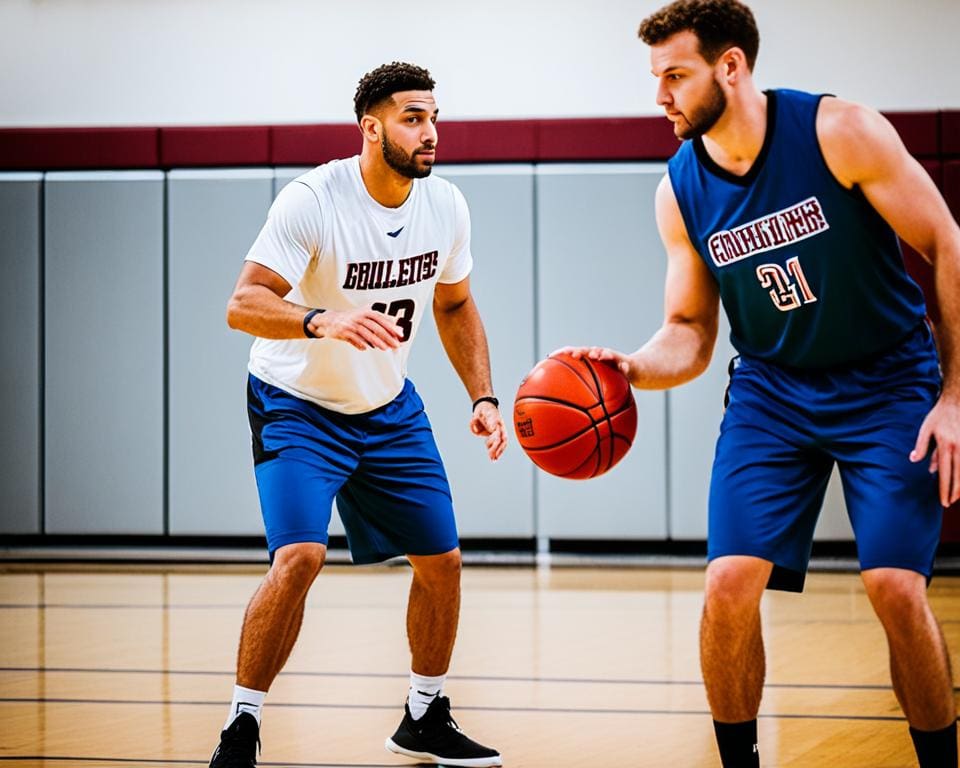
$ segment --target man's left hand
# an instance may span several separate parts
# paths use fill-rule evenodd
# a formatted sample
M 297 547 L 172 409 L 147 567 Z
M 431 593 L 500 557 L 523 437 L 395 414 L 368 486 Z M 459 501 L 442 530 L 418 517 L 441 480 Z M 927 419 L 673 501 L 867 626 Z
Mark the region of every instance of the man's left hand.
M 505 427 L 498 407 L 489 402 L 480 402 L 474 410 L 470 423 L 470 429 L 473 434 L 480 436 L 486 436 L 486 446 L 488 454 L 491 460 L 496 461 L 504 452 L 507 442 Z
M 929 469 L 931 473 L 939 473 L 940 500 L 943 507 L 949 507 L 960 499 L 960 401 L 941 397 L 922 423 L 916 444 L 909 457 L 912 462 L 922 461 L 932 447 Z

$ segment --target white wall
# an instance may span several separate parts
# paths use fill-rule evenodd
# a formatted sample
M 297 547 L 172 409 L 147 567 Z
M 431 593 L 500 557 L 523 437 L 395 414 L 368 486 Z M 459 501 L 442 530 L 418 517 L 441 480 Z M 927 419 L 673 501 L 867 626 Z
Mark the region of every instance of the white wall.
M 661 4 L 660 0 L 486 0 L 422 0 L 418 3 L 373 0 L 0 0 L 0 125 L 82 125 L 331 122 L 349 121 L 356 80 L 366 71 L 388 60 L 405 59 L 429 67 L 438 80 L 437 96 L 444 118 L 656 115 L 646 48 L 635 36 L 639 21 Z M 761 86 L 787 86 L 828 91 L 884 109 L 960 108 L 960 0 L 752 0 L 763 37 L 757 75 Z

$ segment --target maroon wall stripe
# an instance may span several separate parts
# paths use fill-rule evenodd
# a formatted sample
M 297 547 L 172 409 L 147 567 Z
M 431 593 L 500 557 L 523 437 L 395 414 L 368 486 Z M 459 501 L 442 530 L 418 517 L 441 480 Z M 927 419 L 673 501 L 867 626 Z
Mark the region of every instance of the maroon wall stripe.
M 640 117 L 642 118 L 574 119 L 544 120 L 538 121 L 539 133 L 539 147 L 536 159 L 540 161 L 591 161 L 666 160 L 675 153 L 679 145 L 669 121 L 662 117 Z
M 940 116 L 941 155 L 949 155 L 960 156 L 960 111 L 943 111 Z
M 313 125 L 290 125 L 274 126 L 270 127 L 271 141 L 271 165 L 318 165 L 337 158 L 348 157 L 358 153 L 360 149 L 360 134 L 356 124 L 317 124 Z
M 942 188 L 946 201 L 952 212 L 955 219 L 960 220 L 960 160 L 952 160 L 944 163 L 943 170 L 943 184 Z
M 92 127 L 88 128 L 14 128 L 0 129 L 0 169 L 9 170 L 93 169 L 137 168 L 146 169 L 159 167 L 159 129 L 152 127 Z
M 444 163 L 521 162 L 530 162 L 537 157 L 538 139 L 537 127 L 539 120 L 481 120 L 477 121 L 453 121 L 440 123 L 439 130 L 438 159 Z
M 910 153 L 917 157 L 938 157 L 940 152 L 940 112 L 886 112 L 885 115 L 897 130 Z
M 357 128 L 353 123 L 304 125 L 63 128 L 0 128 L 0 169 L 13 170 L 203 167 L 231 165 L 316 165 L 332 159 L 356 154 L 361 146 Z M 440 161 L 446 163 L 585 161 L 666 161 L 679 146 L 668 121 L 661 117 L 448 121 L 441 123 Z M 937 159 L 941 153 L 960 155 L 960 111 L 887 113 L 911 152 L 919 158 Z
M 165 168 L 180 167 L 243 165 L 270 165 L 270 129 L 266 126 L 202 126 L 198 127 L 163 127 L 159 129 L 159 151 L 160 165 Z

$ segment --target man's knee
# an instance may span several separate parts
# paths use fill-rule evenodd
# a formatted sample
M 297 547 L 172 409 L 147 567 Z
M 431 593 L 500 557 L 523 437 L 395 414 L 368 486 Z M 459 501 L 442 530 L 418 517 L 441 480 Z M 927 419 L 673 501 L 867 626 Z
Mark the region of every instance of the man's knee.
M 706 610 L 718 610 L 738 612 L 754 610 L 759 603 L 768 580 L 772 566 L 770 562 L 758 558 L 743 556 L 718 557 L 707 566 L 704 597 Z
M 283 546 L 276 550 L 273 564 L 271 568 L 271 575 L 277 579 L 307 587 L 313 582 L 325 563 L 326 548 L 323 544 L 311 542 L 304 542 Z
M 909 570 L 894 568 L 876 568 L 864 571 L 861 575 L 869 598 L 877 614 L 886 625 L 890 620 L 895 624 L 901 620 L 908 620 L 911 615 L 925 615 L 927 605 L 926 586 L 926 579 L 922 574 Z
M 436 555 L 420 556 L 407 556 L 415 572 L 415 577 L 425 586 L 429 588 L 446 587 L 459 584 L 462 567 L 462 560 L 460 548 L 456 548 L 448 552 Z

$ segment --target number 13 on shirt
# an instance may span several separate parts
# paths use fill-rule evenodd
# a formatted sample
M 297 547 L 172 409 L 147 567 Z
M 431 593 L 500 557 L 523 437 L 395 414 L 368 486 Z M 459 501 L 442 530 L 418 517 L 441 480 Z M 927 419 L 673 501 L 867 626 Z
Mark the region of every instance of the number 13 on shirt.
M 397 324 L 403 332 L 400 342 L 405 342 L 410 338 L 412 329 L 412 320 L 415 310 L 415 302 L 410 299 L 401 299 L 393 301 L 389 306 L 382 302 L 377 302 L 372 305 L 372 309 L 395 317 Z

